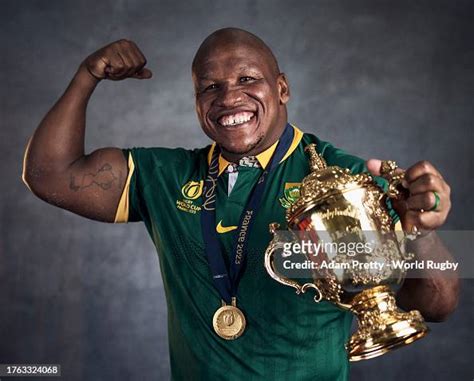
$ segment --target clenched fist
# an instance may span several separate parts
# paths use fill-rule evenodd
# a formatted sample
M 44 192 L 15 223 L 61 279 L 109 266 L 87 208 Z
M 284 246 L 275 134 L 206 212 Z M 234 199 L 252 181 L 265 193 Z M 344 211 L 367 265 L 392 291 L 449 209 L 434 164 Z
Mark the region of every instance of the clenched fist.
M 129 40 L 121 39 L 106 46 L 93 53 L 84 60 L 82 64 L 87 69 L 90 74 L 98 80 L 107 79 L 118 81 L 126 78 L 147 79 L 152 78 L 152 73 L 149 69 L 145 68 L 147 62 L 145 57 L 136 44 Z

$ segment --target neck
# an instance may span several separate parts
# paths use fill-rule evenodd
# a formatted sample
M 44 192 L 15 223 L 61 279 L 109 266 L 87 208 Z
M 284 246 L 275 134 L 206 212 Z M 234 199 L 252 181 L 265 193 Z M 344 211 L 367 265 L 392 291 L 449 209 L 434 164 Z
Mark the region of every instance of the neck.
M 221 153 L 224 158 L 229 162 L 233 163 L 237 163 L 241 158 L 247 156 L 251 156 L 248 154 L 238 154 L 226 151 L 225 149 L 221 147 Z

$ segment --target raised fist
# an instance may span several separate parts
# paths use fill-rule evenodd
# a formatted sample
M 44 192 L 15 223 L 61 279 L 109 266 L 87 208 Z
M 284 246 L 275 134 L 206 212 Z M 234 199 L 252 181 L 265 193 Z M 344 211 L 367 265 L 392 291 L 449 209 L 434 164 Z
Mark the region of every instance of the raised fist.
M 129 40 L 121 39 L 103 47 L 89 56 L 83 61 L 82 65 L 86 67 L 90 74 L 98 80 L 107 79 L 118 81 L 126 78 L 147 79 L 152 78 L 152 73 L 149 69 L 145 68 L 146 62 L 146 58 L 135 43 Z

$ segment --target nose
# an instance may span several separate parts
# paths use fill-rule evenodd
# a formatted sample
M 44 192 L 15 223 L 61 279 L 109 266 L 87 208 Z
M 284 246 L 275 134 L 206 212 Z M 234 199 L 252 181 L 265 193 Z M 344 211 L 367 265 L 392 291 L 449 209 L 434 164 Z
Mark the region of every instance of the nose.
M 235 106 L 242 102 L 243 98 L 242 92 L 238 87 L 228 86 L 223 86 L 220 90 L 218 96 L 216 100 L 216 104 L 221 107 L 230 108 Z

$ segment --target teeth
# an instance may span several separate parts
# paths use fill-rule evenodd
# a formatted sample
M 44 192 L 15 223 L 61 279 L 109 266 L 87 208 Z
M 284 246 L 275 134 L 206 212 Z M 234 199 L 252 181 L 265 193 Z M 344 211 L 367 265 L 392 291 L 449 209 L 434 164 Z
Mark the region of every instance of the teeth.
M 219 118 L 218 122 L 223 126 L 233 126 L 245 123 L 249 121 L 254 115 L 254 113 L 250 112 L 241 112 L 231 115 L 227 115 L 220 118 Z

